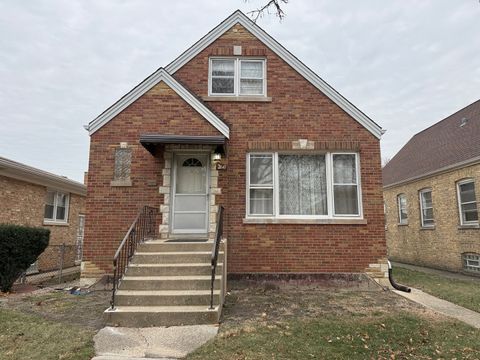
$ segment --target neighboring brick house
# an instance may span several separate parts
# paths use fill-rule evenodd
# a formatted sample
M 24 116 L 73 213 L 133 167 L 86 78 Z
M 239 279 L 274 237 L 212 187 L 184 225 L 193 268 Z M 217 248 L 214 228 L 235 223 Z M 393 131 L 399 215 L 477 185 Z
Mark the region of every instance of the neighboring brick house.
M 63 267 L 70 267 L 79 263 L 81 259 L 81 245 L 83 230 L 85 208 L 86 186 L 78 182 L 4 158 L 0 156 L 0 223 L 5 223 L 38 227 L 42 227 L 50 230 L 50 238 L 49 245 L 31 269 L 42 272 L 57 269 L 59 264 L 59 245 L 66 244 Z
M 113 256 L 139 209 L 146 204 L 159 209 L 159 237 L 165 240 L 201 238 L 211 241 L 214 235 L 219 204 L 225 207 L 224 235 L 228 240 L 228 274 L 368 273 L 383 278 L 386 272 L 386 251 L 381 180 L 380 140 L 382 129 L 320 78 L 241 12 L 236 11 L 166 67 L 160 68 L 89 124 L 87 128 L 90 134 L 90 158 L 88 176 L 87 217 L 82 277 L 95 277 L 111 273 Z
M 477 201 L 480 190 L 480 101 L 477 101 L 414 136 L 383 169 L 384 196 L 386 208 L 386 234 L 389 255 L 391 259 L 407 263 L 454 271 L 463 271 L 480 274 L 480 244 L 479 209 Z

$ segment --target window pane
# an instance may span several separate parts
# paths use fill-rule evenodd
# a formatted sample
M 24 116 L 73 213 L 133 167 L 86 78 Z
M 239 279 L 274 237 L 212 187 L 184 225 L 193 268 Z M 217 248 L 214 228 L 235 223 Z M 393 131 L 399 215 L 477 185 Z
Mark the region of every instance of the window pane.
M 250 189 L 250 214 L 273 215 L 273 189 Z
M 473 181 L 469 183 L 462 184 L 458 187 L 460 187 L 460 193 L 461 201 L 462 203 L 476 201 L 475 191 L 475 187 Z
M 225 60 L 212 60 L 212 76 L 234 76 L 235 60 L 231 59 L 233 60 L 223 59 Z
M 233 77 L 231 78 L 212 78 L 212 93 L 219 94 L 233 94 L 234 92 L 234 79 Z
M 358 215 L 359 212 L 358 207 L 357 185 L 334 185 L 334 200 L 335 214 L 340 215 Z
M 65 207 L 57 206 L 56 220 L 65 220 L 66 210 L 66 208 Z
M 281 215 L 327 215 L 327 209 L 326 169 L 324 155 L 278 155 L 279 179 L 279 203 Z
M 242 61 L 241 64 L 241 77 L 244 78 L 263 78 L 263 62 L 257 61 L 258 62 L 246 61 Z
M 247 94 L 255 95 L 259 95 L 263 94 L 263 80 L 249 79 L 241 79 L 240 82 L 240 93 L 244 95 Z
M 66 220 L 66 212 L 67 198 L 67 194 L 57 193 L 57 201 L 56 216 L 56 220 Z
M 250 185 L 273 185 L 273 160 L 271 155 L 250 155 Z
M 423 209 L 423 216 L 424 222 L 428 221 L 429 220 L 433 220 L 433 209 L 431 208 L 425 208 L 427 209 Z
M 131 178 L 130 177 L 131 167 L 131 149 L 127 148 L 116 148 L 115 151 L 115 158 L 114 179 L 118 180 L 127 179 Z
M 46 219 L 53 219 L 54 212 L 54 208 L 55 196 L 56 192 L 52 191 L 47 191 L 45 202 L 44 217 Z
M 334 179 L 334 183 L 339 184 L 356 184 L 356 165 L 355 160 L 356 156 L 353 154 L 337 154 L 333 156 L 333 163 Z
M 466 204 L 462 205 L 462 209 L 463 221 L 466 222 L 474 222 L 478 221 L 478 217 L 477 204 L 475 203 L 468 203 L 470 204 Z
M 432 196 L 431 191 L 426 191 L 428 192 L 423 192 L 421 193 L 422 203 L 422 208 L 425 208 L 432 207 Z

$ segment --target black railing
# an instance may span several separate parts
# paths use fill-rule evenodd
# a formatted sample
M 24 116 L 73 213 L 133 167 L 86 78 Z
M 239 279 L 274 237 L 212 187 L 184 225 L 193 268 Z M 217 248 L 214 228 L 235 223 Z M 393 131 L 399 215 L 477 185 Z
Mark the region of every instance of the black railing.
M 217 266 L 220 243 L 222 239 L 223 235 L 223 222 L 224 210 L 223 206 L 219 206 L 219 211 L 217 216 L 217 220 L 215 238 L 213 244 L 211 259 L 211 288 L 210 305 L 210 309 L 214 309 L 213 303 L 214 301 L 214 287 L 216 271 Z M 224 258 L 226 255 L 224 253 Z
M 149 238 L 153 238 L 156 234 L 156 215 L 157 209 L 149 206 L 144 206 L 138 214 L 127 232 L 113 258 L 113 284 L 111 304 L 111 308 L 114 309 L 115 303 L 115 294 L 120 282 L 124 275 L 128 265 L 136 250 L 138 244 Z

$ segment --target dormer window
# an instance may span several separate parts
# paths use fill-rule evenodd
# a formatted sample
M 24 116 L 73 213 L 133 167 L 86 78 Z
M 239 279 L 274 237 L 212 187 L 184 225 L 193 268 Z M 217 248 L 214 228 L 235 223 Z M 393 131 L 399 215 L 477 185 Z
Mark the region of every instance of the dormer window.
M 265 67 L 265 59 L 241 58 L 211 58 L 209 70 L 209 95 L 214 96 L 266 96 Z

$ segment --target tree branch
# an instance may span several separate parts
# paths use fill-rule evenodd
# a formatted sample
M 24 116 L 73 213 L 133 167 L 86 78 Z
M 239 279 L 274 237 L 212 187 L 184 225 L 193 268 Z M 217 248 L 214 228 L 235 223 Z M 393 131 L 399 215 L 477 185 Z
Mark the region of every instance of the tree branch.
M 253 10 L 249 12 L 247 12 L 251 17 L 254 22 L 255 22 L 260 18 L 264 16 L 264 15 L 266 11 L 269 15 L 270 13 L 270 8 L 274 7 L 276 16 L 280 19 L 280 22 L 285 16 L 285 14 L 282 8 L 282 4 L 287 4 L 289 0 L 269 0 L 265 5 L 255 10 Z

